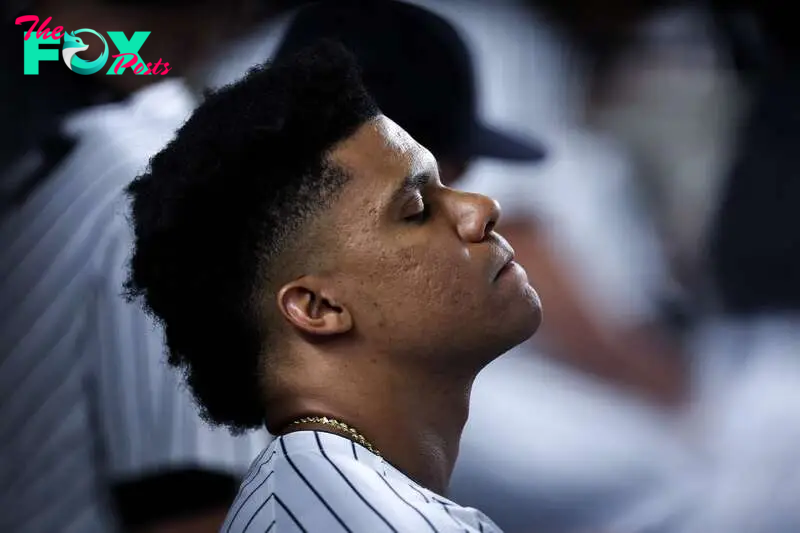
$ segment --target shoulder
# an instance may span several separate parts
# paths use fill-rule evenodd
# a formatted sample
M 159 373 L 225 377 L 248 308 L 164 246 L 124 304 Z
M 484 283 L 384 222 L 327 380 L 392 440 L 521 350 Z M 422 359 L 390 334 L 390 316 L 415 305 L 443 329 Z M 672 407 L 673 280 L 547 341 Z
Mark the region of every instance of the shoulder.
M 132 236 L 128 221 L 130 207 L 124 188 L 139 175 L 146 171 L 151 158 L 166 146 L 191 113 L 197 102 L 183 83 L 177 79 L 154 84 L 136 93 L 124 102 L 92 107 L 77 112 L 65 118 L 62 125 L 63 134 L 75 140 L 75 145 L 69 157 L 55 171 L 52 190 L 41 190 L 42 196 L 49 197 L 56 193 L 62 194 L 65 189 L 82 199 L 90 200 L 93 206 L 104 206 L 105 209 L 84 210 L 89 217 L 92 213 L 102 220 L 110 240 L 96 240 L 97 244 L 108 241 L 118 249 L 131 247 Z
M 123 102 L 87 108 L 65 118 L 62 128 L 65 134 L 79 141 L 74 157 L 93 166 L 95 174 L 118 175 L 125 184 L 145 169 L 151 157 L 164 148 L 191 114 L 198 103 L 185 84 L 179 80 L 170 80 L 156 83 L 139 91 Z

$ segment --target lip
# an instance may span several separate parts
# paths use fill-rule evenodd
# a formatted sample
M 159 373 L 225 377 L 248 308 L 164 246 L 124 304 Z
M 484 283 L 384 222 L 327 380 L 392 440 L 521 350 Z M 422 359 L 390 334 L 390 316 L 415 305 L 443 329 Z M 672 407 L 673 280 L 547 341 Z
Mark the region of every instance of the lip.
M 514 264 L 515 255 L 513 250 L 509 249 L 504 249 L 505 260 L 496 271 L 493 280 L 496 280 Z
M 510 261 L 503 266 L 498 273 L 496 277 L 498 278 L 508 271 L 514 265 L 514 261 Z

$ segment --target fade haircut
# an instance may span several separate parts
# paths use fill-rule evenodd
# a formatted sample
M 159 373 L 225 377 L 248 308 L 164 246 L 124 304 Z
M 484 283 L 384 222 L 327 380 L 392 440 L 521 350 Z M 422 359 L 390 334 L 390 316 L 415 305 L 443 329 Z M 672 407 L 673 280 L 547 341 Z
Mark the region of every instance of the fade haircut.
M 380 113 L 363 86 L 355 59 L 339 44 L 323 40 L 291 56 L 251 70 L 244 79 L 210 94 L 168 145 L 150 161 L 149 169 L 128 187 L 135 239 L 126 291 L 129 300 L 142 299 L 144 307 L 164 325 L 169 363 L 183 372 L 206 420 L 237 432 L 262 426 L 265 415 L 261 356 L 270 335 L 254 304 L 264 287 L 264 277 L 300 237 L 307 222 L 323 212 L 348 178 L 346 172 L 329 162 L 328 155 L 333 146 L 353 134 L 360 126 Z

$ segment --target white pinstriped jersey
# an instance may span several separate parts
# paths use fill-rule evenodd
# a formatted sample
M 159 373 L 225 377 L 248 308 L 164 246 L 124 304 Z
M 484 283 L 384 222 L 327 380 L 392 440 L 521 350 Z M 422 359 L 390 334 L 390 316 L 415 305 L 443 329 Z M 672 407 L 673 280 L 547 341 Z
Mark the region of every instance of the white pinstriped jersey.
M 150 157 L 169 140 L 196 103 L 179 81 L 166 81 L 138 92 L 128 102 L 83 110 L 65 122 L 64 130 L 77 139 L 77 144 L 27 202 L 4 218 L 0 226 L 0 302 L 3 320 L 0 329 L 0 531 L 18 533 L 106 533 L 118 529 L 109 506 L 109 485 L 116 481 L 130 481 L 167 467 L 199 468 L 241 474 L 269 441 L 265 432 L 235 439 L 222 429 L 213 429 L 199 419 L 196 406 L 176 375 L 166 365 L 161 332 L 137 304 L 127 304 L 121 296 L 132 234 L 124 215 L 123 187 L 145 167 Z
M 476 509 L 463 507 L 421 486 L 369 450 L 341 436 L 319 431 L 298 431 L 278 438 L 256 459 L 244 481 L 220 533 L 298 533 L 503 533 L 492 521 Z

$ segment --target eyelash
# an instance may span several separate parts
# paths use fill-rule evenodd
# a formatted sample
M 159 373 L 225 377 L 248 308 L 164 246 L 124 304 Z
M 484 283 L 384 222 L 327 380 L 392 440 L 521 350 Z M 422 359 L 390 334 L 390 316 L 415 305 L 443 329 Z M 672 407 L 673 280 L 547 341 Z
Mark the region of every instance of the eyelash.
M 405 217 L 406 222 L 416 223 L 420 224 L 425 222 L 429 218 L 430 212 L 429 205 L 423 201 L 423 209 L 416 214 Z

